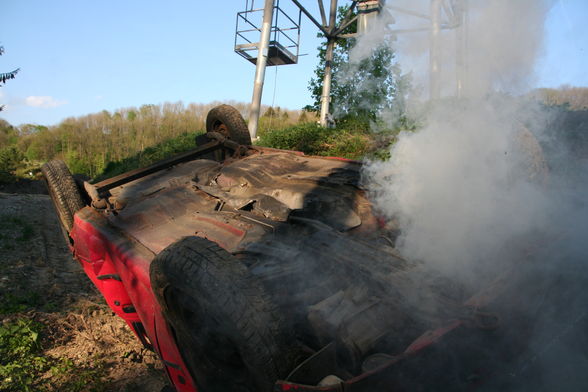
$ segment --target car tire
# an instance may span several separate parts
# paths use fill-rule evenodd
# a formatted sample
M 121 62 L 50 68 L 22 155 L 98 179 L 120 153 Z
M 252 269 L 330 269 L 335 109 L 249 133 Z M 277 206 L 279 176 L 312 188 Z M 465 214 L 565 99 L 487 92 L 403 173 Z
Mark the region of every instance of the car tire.
M 248 127 L 240 113 L 237 109 L 229 105 L 219 105 L 208 112 L 206 123 L 206 128 L 207 132 L 217 132 L 242 145 L 251 145 L 252 143 Z
M 73 226 L 74 213 L 85 206 L 81 194 L 74 178 L 64 162 L 60 160 L 53 160 L 44 164 L 41 168 L 49 194 L 55 206 L 60 223 L 64 233 L 69 234 Z
M 253 392 L 271 391 L 276 380 L 287 375 L 294 366 L 295 357 L 294 352 L 287 344 L 292 343 L 277 310 L 271 303 L 262 286 L 240 261 L 216 244 L 200 237 L 185 237 L 168 247 L 157 256 L 151 264 L 150 275 L 153 291 L 174 334 L 178 348 L 200 392 L 242 391 Z

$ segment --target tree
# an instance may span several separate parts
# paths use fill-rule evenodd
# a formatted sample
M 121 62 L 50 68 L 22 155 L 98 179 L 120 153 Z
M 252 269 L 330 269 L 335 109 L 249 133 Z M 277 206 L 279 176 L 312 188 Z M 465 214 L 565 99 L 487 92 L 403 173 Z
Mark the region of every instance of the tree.
M 18 136 L 18 131 L 11 125 L 6 121 L 0 118 L 0 148 L 15 144 Z
M 277 112 L 274 108 L 270 106 L 264 113 L 262 116 L 263 117 L 272 118 L 276 116 L 276 112 Z
M 563 106 L 567 104 L 571 110 L 584 110 L 588 109 L 588 88 L 584 87 L 576 87 L 565 85 L 556 89 L 554 88 L 539 88 L 534 90 L 529 93 L 530 97 L 538 100 L 548 106 Z
M 407 80 L 400 75 L 400 69 L 394 61 L 394 54 L 386 37 L 383 44 L 374 49 L 369 57 L 362 59 L 358 62 L 350 62 L 350 52 L 357 40 L 353 38 L 338 38 L 336 42 L 332 64 L 331 102 L 329 112 L 339 119 L 345 119 L 351 117 L 369 122 L 375 120 L 377 116 L 382 110 L 391 108 L 395 105 L 401 104 L 399 97 Z M 323 84 L 326 50 L 326 42 L 319 47 L 319 63 L 309 84 L 309 89 L 314 100 L 313 105 L 306 106 L 305 110 L 320 111 Z M 348 11 L 349 7 L 339 7 L 338 14 L 338 26 Z M 357 32 L 357 23 L 355 22 L 345 29 L 341 34 L 348 34 Z M 318 33 L 319 38 L 324 38 L 324 34 Z
M 0 87 L 4 84 L 5 84 L 7 80 L 12 79 L 14 79 L 16 75 L 20 70 L 20 68 L 18 68 L 10 72 L 4 73 L 0 73 Z M 0 57 L 4 52 L 4 47 L 0 45 Z M 4 105 L 0 105 L 0 111 L 2 111 L 4 107 Z
M 0 149 L 0 183 L 5 183 L 14 181 L 14 173 L 20 163 L 24 158 L 23 154 L 14 146 L 9 146 Z
M 298 123 L 304 123 L 308 122 L 308 118 L 306 113 L 307 113 L 306 111 L 302 111 L 298 119 Z

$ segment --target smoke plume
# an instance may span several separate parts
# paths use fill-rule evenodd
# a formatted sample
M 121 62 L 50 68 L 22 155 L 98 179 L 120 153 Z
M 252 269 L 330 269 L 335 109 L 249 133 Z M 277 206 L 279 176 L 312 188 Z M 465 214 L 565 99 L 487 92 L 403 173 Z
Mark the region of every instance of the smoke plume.
M 510 99 L 503 102 L 496 100 L 475 100 L 439 104 L 430 111 L 427 124 L 420 131 L 401 134 L 391 153 L 391 159 L 386 162 L 375 162 L 367 167 L 367 176 L 373 184 L 373 200 L 384 216 L 398 219 L 402 230 L 398 246 L 406 257 L 433 263 L 452 273 L 468 272 L 482 262 L 490 262 L 504 246 L 511 242 L 522 241 L 540 227 L 546 227 L 549 220 L 549 201 L 542 187 L 544 173 L 526 165 L 533 157 L 526 156 L 520 143 L 522 128 Z
M 530 326 L 524 330 L 517 324 L 504 325 L 507 332 L 519 328 L 515 340 L 524 341 L 528 350 L 512 359 L 502 376 L 503 384 L 492 384 L 512 390 L 578 390 L 587 388 L 588 381 L 581 370 L 588 362 L 584 349 L 573 342 L 585 342 L 587 297 L 583 288 L 586 277 L 588 208 L 584 199 L 588 187 L 585 155 L 573 154 L 562 130 L 550 111 L 521 97 L 533 85 L 535 64 L 543 49 L 544 23 L 552 2 L 531 0 L 468 1 L 466 65 L 459 76 L 464 84 L 461 98 L 448 98 L 456 95 L 456 40 L 454 30 L 443 30 L 441 36 L 441 101 L 424 103 L 422 99 L 428 96 L 429 32 L 398 34 L 393 46 L 402 70 L 411 74 L 415 89 L 411 93 L 413 114 L 418 113 L 422 127 L 416 131 L 401 132 L 391 150 L 389 161 L 368 163 L 364 173 L 365 183 L 371 190 L 373 203 L 381 215 L 398 223 L 400 232 L 396 245 L 405 258 L 421 262 L 458 279 L 474 290 L 488 284 L 490 278 L 514 270 L 509 290 L 501 297 L 509 314 L 528 320 Z M 384 33 L 414 27 L 419 18 L 397 12 L 398 7 L 412 10 L 418 14 L 429 14 L 429 1 L 388 1 L 377 25 L 359 40 L 351 56 L 357 62 L 381 44 Z
M 452 27 L 457 23 L 451 16 L 451 11 L 442 13 L 442 26 L 446 26 L 440 34 L 440 54 L 442 91 L 447 95 L 454 95 L 457 72 L 464 81 L 467 96 L 483 95 L 491 91 L 497 91 L 516 94 L 528 88 L 534 80 L 534 66 L 543 49 L 544 22 L 552 3 L 552 0 L 495 0 L 491 1 L 471 0 L 463 3 L 465 8 L 466 20 L 461 28 L 466 54 L 466 63 L 463 70 L 456 69 L 456 57 L 457 35 L 460 28 Z M 413 14 L 418 14 L 426 16 L 430 14 L 430 1 L 393 0 L 388 1 L 376 22 L 372 25 L 367 33 L 361 36 L 350 55 L 350 62 L 357 62 L 369 55 L 374 48 L 386 41 L 385 37 L 392 36 L 394 49 L 402 70 L 412 76 L 414 90 L 411 92 L 418 97 L 428 92 L 430 38 L 429 33 L 430 21 Z M 411 14 L 398 11 L 398 9 L 409 10 Z M 419 28 L 423 31 L 405 32 Z M 446 4 L 459 2 L 445 1 Z

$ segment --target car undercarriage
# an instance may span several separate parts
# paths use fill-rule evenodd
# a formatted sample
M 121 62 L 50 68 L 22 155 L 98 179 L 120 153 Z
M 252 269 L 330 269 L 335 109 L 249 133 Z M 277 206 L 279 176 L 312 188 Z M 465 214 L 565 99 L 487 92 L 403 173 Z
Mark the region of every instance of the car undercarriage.
M 447 276 L 400 256 L 394 246 L 399 229 L 379 218 L 361 184 L 361 163 L 338 158 L 307 156 L 303 154 L 241 144 L 245 129 L 235 110 L 224 105 L 213 113 L 206 136 L 194 151 L 94 184 L 75 184 L 63 164 L 53 162 L 44 166 L 44 173 L 73 254 L 114 312 L 123 318 L 146 347 L 159 353 L 171 382 L 178 391 L 314 391 L 470 390 L 489 379 L 487 363 L 522 349 L 499 330 L 503 320 L 496 314 L 496 304 L 505 302 L 505 276 L 516 282 L 516 274 L 506 269 L 502 275 L 488 277 L 486 287 L 468 287 Z

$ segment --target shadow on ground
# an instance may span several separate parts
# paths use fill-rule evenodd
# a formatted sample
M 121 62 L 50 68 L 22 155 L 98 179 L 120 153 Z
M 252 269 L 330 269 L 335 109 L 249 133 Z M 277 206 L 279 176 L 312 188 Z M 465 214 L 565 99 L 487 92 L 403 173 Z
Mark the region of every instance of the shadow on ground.
M 144 349 L 123 321 L 112 313 L 67 249 L 50 198 L 38 192 L 43 183 L 32 183 L 17 188 L 20 192 L 29 190 L 33 193 L 0 193 L 0 352 L 0 391 L 38 390 L 97 391 L 159 391 L 167 383 L 162 368 L 155 354 Z

